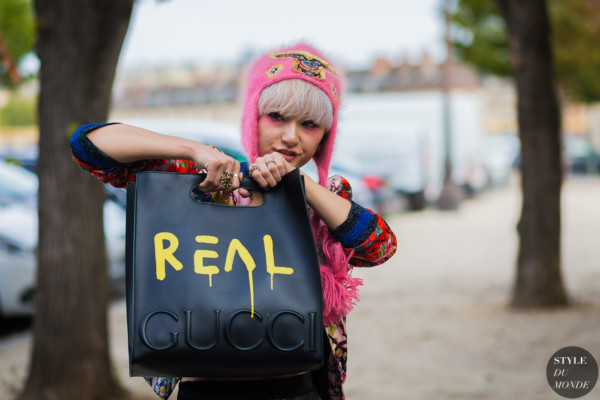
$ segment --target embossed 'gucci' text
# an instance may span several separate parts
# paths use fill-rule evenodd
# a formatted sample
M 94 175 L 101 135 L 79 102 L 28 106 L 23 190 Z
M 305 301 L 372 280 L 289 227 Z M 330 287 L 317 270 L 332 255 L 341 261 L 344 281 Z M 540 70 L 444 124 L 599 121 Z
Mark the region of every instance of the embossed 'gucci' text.
M 233 349 L 241 351 L 252 351 L 265 343 L 280 351 L 287 352 L 299 349 L 306 344 L 308 352 L 316 351 L 316 343 L 318 335 L 317 313 L 309 312 L 306 318 L 300 313 L 290 310 L 283 310 L 272 314 L 265 318 L 260 312 L 254 311 L 255 320 L 253 332 L 248 332 L 248 325 L 244 325 L 244 336 L 257 337 L 256 341 L 251 344 L 242 344 L 237 341 L 234 327 L 235 321 L 247 314 L 253 314 L 251 309 L 241 309 L 231 312 L 223 319 L 220 310 L 214 310 L 214 323 L 205 320 L 203 326 L 211 326 L 210 330 L 212 337 L 208 343 L 195 343 L 193 338 L 192 314 L 193 310 L 183 310 L 184 328 L 184 341 L 186 346 L 192 349 L 200 351 L 210 350 L 222 340 Z M 179 344 L 180 330 L 170 330 L 164 322 L 152 328 L 153 336 L 170 337 L 169 343 L 157 345 L 150 337 L 148 326 L 158 315 L 163 315 L 178 323 L 180 319 L 179 314 L 167 309 L 159 309 L 148 313 L 140 320 L 139 332 L 142 343 L 151 349 L 159 351 L 171 349 Z M 277 326 L 281 318 L 286 316 L 288 326 L 291 320 L 295 320 L 298 327 L 297 332 L 301 332 L 296 343 L 282 344 L 277 332 Z

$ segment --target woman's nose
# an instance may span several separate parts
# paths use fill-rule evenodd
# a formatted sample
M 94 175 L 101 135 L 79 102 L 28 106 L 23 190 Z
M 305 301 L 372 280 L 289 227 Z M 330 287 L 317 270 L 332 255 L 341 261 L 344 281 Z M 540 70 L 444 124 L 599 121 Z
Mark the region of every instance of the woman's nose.
M 283 128 L 282 141 L 288 144 L 295 144 L 298 140 L 298 131 L 299 127 L 297 123 L 294 121 L 290 121 L 286 124 L 285 124 Z

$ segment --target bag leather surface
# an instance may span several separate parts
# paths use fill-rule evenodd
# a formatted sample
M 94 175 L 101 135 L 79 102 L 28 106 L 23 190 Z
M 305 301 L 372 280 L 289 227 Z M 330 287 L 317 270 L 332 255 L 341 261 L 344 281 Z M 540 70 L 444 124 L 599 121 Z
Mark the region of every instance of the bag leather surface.
M 323 353 L 322 298 L 319 265 L 307 209 L 301 174 L 296 170 L 285 176 L 280 184 L 266 192 L 264 204 L 257 207 L 233 206 L 196 202 L 190 192 L 203 180 L 202 175 L 159 172 L 142 172 L 137 175 L 137 182 L 128 185 L 127 220 L 127 264 L 126 287 L 130 376 L 245 377 L 267 377 L 318 369 L 322 364 Z

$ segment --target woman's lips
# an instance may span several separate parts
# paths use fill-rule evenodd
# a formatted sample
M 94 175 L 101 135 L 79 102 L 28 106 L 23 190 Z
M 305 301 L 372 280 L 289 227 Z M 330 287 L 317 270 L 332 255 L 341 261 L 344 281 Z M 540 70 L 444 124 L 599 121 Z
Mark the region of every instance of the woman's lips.
M 296 158 L 297 154 L 296 152 L 284 150 L 275 150 L 283 156 L 285 160 L 289 162 L 295 158 Z

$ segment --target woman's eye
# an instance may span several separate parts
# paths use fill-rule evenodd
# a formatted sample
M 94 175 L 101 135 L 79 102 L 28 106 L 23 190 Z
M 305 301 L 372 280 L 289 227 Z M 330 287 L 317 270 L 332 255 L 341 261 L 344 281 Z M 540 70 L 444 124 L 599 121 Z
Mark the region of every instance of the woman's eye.
M 312 121 L 308 120 L 310 121 L 305 121 L 301 124 L 304 126 L 308 128 L 318 128 L 319 126 L 318 124 L 313 121 Z
M 281 121 L 283 120 L 283 116 L 280 113 L 276 112 L 272 112 L 267 114 L 271 119 L 277 121 Z

